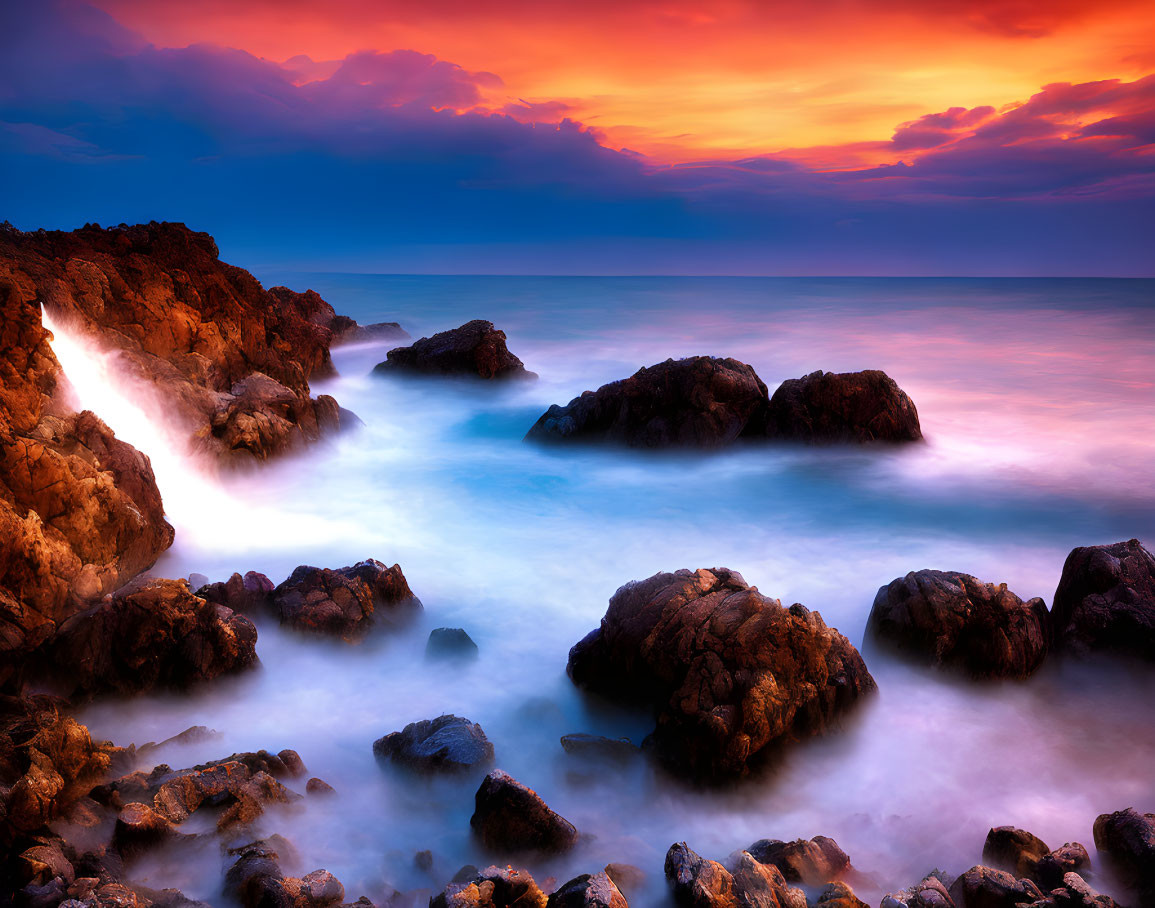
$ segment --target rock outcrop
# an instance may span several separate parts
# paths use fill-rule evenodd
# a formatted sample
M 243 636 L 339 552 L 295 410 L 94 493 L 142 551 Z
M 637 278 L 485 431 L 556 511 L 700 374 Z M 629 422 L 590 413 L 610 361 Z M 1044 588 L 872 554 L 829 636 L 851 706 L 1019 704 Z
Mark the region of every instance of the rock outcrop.
M 1051 635 L 1050 617 L 1041 598 L 1023 601 L 1003 584 L 985 583 L 968 574 L 921 569 L 878 589 L 867 624 L 867 636 L 873 644 L 896 651 L 909 660 L 962 672 L 975 679 L 1026 678 L 1039 668 L 1048 653 Z
M 628 908 L 627 900 L 607 873 L 603 871 L 596 874 L 582 874 L 562 885 L 550 895 L 547 904 L 549 908 Z
M 1138 897 L 1139 905 L 1155 904 L 1155 813 L 1142 814 L 1131 808 L 1099 816 L 1094 823 L 1094 840 L 1097 849 L 1122 883 Z
M 430 900 L 429 908 L 515 908 L 546 908 L 547 898 L 528 871 L 506 867 L 491 866 L 479 871 L 472 867 L 469 872 L 460 874 L 440 893 Z
M 834 840 L 825 836 L 817 836 L 810 840 L 801 839 L 789 842 L 762 839 L 756 842 L 747 849 L 751 856 L 763 864 L 771 864 L 778 868 L 788 882 L 799 882 L 812 887 L 819 887 L 837 880 L 850 868 L 850 859 Z
M 313 871 L 300 878 L 289 876 L 281 866 L 284 858 L 280 852 L 286 850 L 287 842 L 275 836 L 230 849 L 228 854 L 237 858 L 226 874 L 225 893 L 235 902 L 246 908 L 267 908 L 272 905 L 281 908 L 327 908 L 341 904 L 345 897 L 344 887 L 334 875 L 323 869 Z
M 747 852 L 740 852 L 730 863 L 729 867 L 715 861 L 704 859 L 683 842 L 672 845 L 665 858 L 665 874 L 670 885 L 675 903 L 680 908 L 806 908 L 807 900 L 804 891 L 788 885 L 781 872 L 774 866 L 760 863 Z
M 1052 850 L 1041 840 L 1029 832 L 1013 827 L 994 827 L 988 832 L 983 851 L 983 860 L 985 865 L 1014 874 L 1018 878 L 1028 879 L 1035 883 L 1045 892 L 1062 887 L 1065 876 L 1069 873 L 1086 874 L 1092 865 L 1087 849 L 1079 843 L 1067 843 L 1057 849 Z
M 221 262 L 213 238 L 179 224 L 157 223 L 104 229 L 92 225 L 72 232 L 0 230 L 0 294 L 25 305 L 42 303 L 59 325 L 119 354 L 126 373 L 158 393 L 146 407 L 174 422 L 188 434 L 191 448 L 223 460 L 262 460 L 314 440 L 341 427 L 341 411 L 332 397 L 310 398 L 309 379 L 333 375 L 329 349 L 333 333 L 323 324 L 333 311 L 315 292 L 296 293 L 285 288 L 266 290 L 248 271 Z
M 502 852 L 530 852 L 557 853 L 569 850 L 577 842 L 577 831 L 571 823 L 549 808 L 537 793 L 500 770 L 494 770 L 482 782 L 475 796 L 475 811 L 471 819 L 471 826 L 487 849 Z
M 922 438 L 917 411 L 909 396 L 884 372 L 877 369 L 851 373 L 814 372 L 801 378 L 786 380 L 774 393 L 766 410 L 764 432 L 767 438 L 815 443 L 912 442 Z
M 390 733 L 374 742 L 372 751 L 379 760 L 386 760 L 423 772 L 464 772 L 490 766 L 494 759 L 494 748 L 479 724 L 453 715 L 444 715 L 435 719 L 416 722 L 406 726 L 402 731 Z
M 797 604 L 787 608 L 750 587 L 736 571 L 719 568 L 663 573 L 617 590 L 599 627 L 571 649 L 567 669 L 575 684 L 615 699 L 652 705 L 658 724 L 650 740 L 661 762 L 674 771 L 700 780 L 721 780 L 746 774 L 778 744 L 826 732 L 876 687 L 860 655 L 844 636 L 826 626 L 819 614 Z
M 208 602 L 192 594 L 184 580 L 136 580 L 111 597 L 66 620 L 47 647 L 55 684 L 67 684 L 70 696 L 105 693 L 135 693 L 159 688 L 180 689 L 256 665 L 256 631 L 251 621 L 224 606 Z
M 1155 557 L 1136 539 L 1110 545 L 1075 548 L 1067 557 L 1054 599 L 1052 614 L 1057 647 L 1080 656 L 1100 651 L 1123 654 L 1149 661 L 1155 661 Z
M 881 901 L 880 908 L 958 908 L 949 894 L 948 884 L 954 880 L 941 880 L 936 870 L 935 873 L 927 876 L 920 883 L 903 890 L 887 894 Z
M 522 361 L 508 350 L 506 334 L 487 320 L 473 320 L 457 328 L 421 338 L 409 346 L 396 348 L 388 352 L 386 360 L 378 364 L 374 370 L 375 374 L 407 373 L 411 374 L 474 377 L 486 380 L 525 379 L 536 378 L 536 374 L 526 370 Z
M 587 391 L 564 406 L 552 405 L 527 433 L 526 440 L 545 442 L 580 441 L 608 442 L 640 448 L 686 447 L 693 448 L 713 448 L 729 444 L 746 435 L 751 422 L 763 424 L 768 397 L 765 385 L 750 366 L 733 359 L 702 356 L 668 361 L 641 369 L 629 378 L 604 385 L 596 391 Z
M 441 661 L 469 661 L 477 658 L 479 654 L 478 646 L 464 629 L 441 627 L 432 630 L 427 641 L 425 652 L 425 657 L 430 660 Z

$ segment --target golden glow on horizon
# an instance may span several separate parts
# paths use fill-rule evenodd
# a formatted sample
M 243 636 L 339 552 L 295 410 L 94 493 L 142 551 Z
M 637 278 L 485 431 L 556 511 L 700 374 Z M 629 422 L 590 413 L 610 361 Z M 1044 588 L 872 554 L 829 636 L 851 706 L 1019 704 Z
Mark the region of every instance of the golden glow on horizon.
M 195 6 L 143 0 L 96 0 L 102 8 L 158 45 L 176 46 L 205 41 L 234 46 L 278 62 L 302 53 L 318 61 L 337 59 L 355 50 L 411 48 L 477 71 L 496 72 L 505 85 L 484 91 L 488 108 L 497 109 L 520 100 L 566 102 L 571 117 L 601 131 L 611 147 L 626 147 L 669 162 L 769 154 L 795 149 L 791 155 L 836 166 L 828 147 L 886 141 L 900 123 L 953 107 L 1004 106 L 1024 101 L 1048 83 L 1137 77 L 1155 69 L 1155 5 L 1146 0 L 1068 0 L 1043 4 L 1010 0 L 957 0 L 928 6 L 908 0 L 869 3 L 840 0 L 825 4 L 717 2 L 534 4 L 513 0 L 484 7 L 448 0 L 418 4 L 372 3 L 361 0 L 259 0 L 247 3 L 208 0 Z M 861 149 L 843 164 L 879 163 L 868 149 Z

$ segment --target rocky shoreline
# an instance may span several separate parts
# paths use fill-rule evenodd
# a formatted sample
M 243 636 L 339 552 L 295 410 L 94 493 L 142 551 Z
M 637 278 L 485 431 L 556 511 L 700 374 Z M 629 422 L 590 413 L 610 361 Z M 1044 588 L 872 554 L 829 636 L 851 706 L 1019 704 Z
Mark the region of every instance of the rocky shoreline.
M 153 386 L 187 436 L 189 452 L 219 465 L 253 464 L 296 451 L 356 422 L 331 396 L 312 397 L 309 381 L 334 374 L 329 349 L 336 344 L 405 340 L 395 323 L 360 327 L 312 293 L 262 287 L 249 273 L 221 262 L 212 239 L 175 223 L 58 233 L 0 230 L 0 533 L 0 903 L 35 908 L 137 908 L 198 905 L 175 890 L 155 891 L 132 883 L 133 863 L 156 850 L 208 845 L 221 853 L 221 900 L 248 908 L 404 905 L 403 893 L 349 901 L 343 883 L 321 867 L 297 875 L 292 842 L 252 831 L 269 808 L 307 811 L 342 781 L 311 778 L 296 751 L 238 753 L 182 769 L 150 762 L 150 748 L 98 743 L 68 712 L 88 699 L 203 686 L 258 666 L 256 618 L 353 644 L 402 627 L 423 609 L 400 568 L 369 559 L 341 569 L 301 565 L 279 584 L 254 571 L 210 584 L 151 577 L 146 573 L 174 540 L 147 455 L 120 441 L 93 413 L 72 411 L 69 390 L 40 317 L 41 302 L 59 323 L 119 355 L 126 370 Z M 661 573 L 625 584 L 613 595 L 599 627 L 573 646 L 565 669 L 575 685 L 595 696 L 652 711 L 655 729 L 640 746 L 588 733 L 560 743 L 611 772 L 644 755 L 683 785 L 737 785 L 795 742 L 837 732 L 878 689 L 861 653 L 816 611 L 768 597 L 727 567 Z M 957 571 L 917 570 L 879 589 L 866 626 L 867 656 L 895 657 L 983 682 L 1021 682 L 1055 658 L 1155 659 L 1155 557 L 1137 540 L 1072 550 L 1051 606 Z M 833 443 L 912 442 L 922 438 L 913 401 L 879 371 L 813 374 L 785 382 L 772 396 L 749 365 L 698 356 L 659 364 L 544 413 L 526 437 L 538 441 L 596 440 L 636 447 L 716 447 L 744 440 Z M 387 771 L 442 775 L 475 792 L 470 828 L 494 866 L 464 867 L 429 900 L 432 908 L 527 906 L 625 908 L 649 869 L 612 864 L 565 881 L 536 881 L 522 862 L 575 850 L 591 835 L 551 809 L 532 787 L 508 774 L 481 726 L 461 716 L 435 716 L 366 743 Z M 1090 887 L 1103 873 L 1140 908 L 1155 903 L 1155 817 L 1130 808 L 1100 815 L 1091 831 L 1097 857 L 1077 841 L 1052 850 L 1026 830 L 993 826 L 978 863 L 955 876 L 938 871 L 881 899 L 882 908 L 1049 908 L 1116 905 Z M 761 840 L 719 862 L 703 858 L 682 841 L 671 845 L 663 867 L 673 902 L 686 908 L 854 908 L 859 871 L 832 838 Z M 476 321 L 390 351 L 380 372 L 532 378 L 492 323 Z M 469 658 L 478 648 L 461 629 L 440 628 L 429 658 Z

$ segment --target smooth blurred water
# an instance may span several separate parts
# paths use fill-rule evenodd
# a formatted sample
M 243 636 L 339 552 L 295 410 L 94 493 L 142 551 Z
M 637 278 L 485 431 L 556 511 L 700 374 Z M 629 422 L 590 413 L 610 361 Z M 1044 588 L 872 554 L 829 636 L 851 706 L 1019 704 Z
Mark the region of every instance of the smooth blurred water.
M 1094 816 L 1129 806 L 1155 811 L 1155 675 L 1125 666 L 1050 666 L 1027 683 L 975 687 L 870 658 L 881 693 L 843 733 L 795 747 L 775 772 L 727 791 L 695 792 L 656 778 L 644 766 L 592 774 L 563 754 L 557 737 L 576 730 L 641 739 L 651 726 L 646 716 L 592 705 L 564 677 L 567 649 L 597 623 L 617 586 L 662 570 L 729 565 L 769 595 L 817 609 L 857 645 L 877 587 L 920 567 L 965 571 L 1050 602 L 1065 556 L 1073 546 L 1155 536 L 1155 281 L 407 277 L 264 274 L 266 282 L 313 289 L 360 323 L 397 319 L 417 338 L 480 317 L 494 321 L 540 381 L 497 387 L 468 382 L 370 378 L 387 347 L 348 347 L 334 353 L 341 378 L 314 386 L 361 415 L 366 428 L 296 459 L 223 480 L 189 474 L 165 496 L 178 541 L 155 570 L 166 577 L 260 569 L 278 583 L 300 562 L 339 567 L 367 557 L 400 563 L 427 613 L 412 631 L 358 647 L 290 635 L 264 622 L 260 628 L 261 671 L 187 695 L 94 704 L 82 716 L 96 734 L 123 743 L 159 740 L 196 723 L 219 729 L 223 738 L 159 755 L 176 767 L 246 749 L 293 747 L 339 797 L 268 814 L 264 829 L 288 835 L 302 852 L 302 873 L 323 865 L 344 880 L 349 896 L 441 887 L 463 862 L 487 862 L 468 833 L 476 779 L 423 782 L 374 764 L 371 741 L 414 720 L 452 712 L 480 722 L 496 745 L 498 765 L 533 787 L 589 836 L 571 856 L 529 867 L 560 882 L 614 860 L 635 863 L 651 877 L 642 904 L 665 900 L 661 858 L 675 840 L 717 859 L 762 837 L 834 836 L 866 876 L 857 885 L 865 898 L 915 882 L 934 866 L 958 873 L 978 862 L 991 825 L 1019 824 L 1052 844 L 1091 840 Z M 727 355 L 751 363 L 769 387 L 813 370 L 885 369 L 917 404 L 927 442 L 897 450 L 759 446 L 700 456 L 530 447 L 521 438 L 544 408 L 670 356 Z M 137 866 L 138 877 L 213 899 L 224 864 L 214 845 L 203 844 L 198 859 L 175 853 Z M 424 661 L 425 637 L 436 626 L 464 626 L 480 646 L 480 659 L 464 667 Z M 432 876 L 416 870 L 412 855 L 429 847 L 436 857 Z

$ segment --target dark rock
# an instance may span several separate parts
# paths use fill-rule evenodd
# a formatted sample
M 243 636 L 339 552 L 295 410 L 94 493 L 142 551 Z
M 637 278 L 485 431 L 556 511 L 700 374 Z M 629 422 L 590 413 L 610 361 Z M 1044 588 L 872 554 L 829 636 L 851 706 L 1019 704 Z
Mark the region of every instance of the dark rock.
M 488 321 L 474 320 L 454 329 L 422 338 L 411 345 L 390 350 L 385 361 L 375 367 L 374 374 L 388 374 L 396 372 L 409 372 L 422 374 L 474 376 L 485 379 L 536 378 L 536 374 L 525 370 L 523 362 L 507 349 L 505 333 Z
M 959 908 L 1015 908 L 1043 899 L 1043 894 L 1031 880 L 1018 880 L 1010 873 L 981 866 L 975 866 L 958 877 L 948 890 L 953 901 Z
M 396 322 L 384 322 L 361 325 L 352 319 L 345 316 L 335 316 L 328 326 L 333 336 L 331 347 L 352 344 L 366 344 L 409 340 L 411 335 Z
M 185 581 L 160 579 L 136 581 L 110 598 L 65 621 L 49 646 L 50 658 L 59 682 L 67 681 L 73 693 L 90 694 L 109 692 L 132 693 L 160 688 L 182 689 L 227 673 L 244 670 L 256 665 L 256 629 L 247 618 L 191 594 Z
M 1113 899 L 1096 891 L 1076 872 L 1069 872 L 1064 875 L 1060 884 L 1054 887 L 1044 899 L 1031 903 L 1029 908 L 1120 908 Z
M 308 795 L 321 796 L 330 796 L 336 793 L 334 788 L 326 782 L 319 778 L 314 777 L 309 779 L 306 784 L 306 792 Z
M 464 718 L 444 714 L 440 718 L 412 723 L 399 732 L 394 732 L 379 739 L 373 745 L 373 750 L 378 759 L 391 761 L 420 771 L 467 771 L 491 765 L 494 758 L 494 748 L 479 725 Z
M 965 905 L 956 906 L 944 881 L 932 873 L 919 883 L 902 891 L 886 895 L 880 904 L 880 908 L 966 908 Z
M 622 764 L 628 763 L 640 755 L 641 749 L 625 738 L 615 739 L 584 733 L 572 733 L 561 737 L 560 742 L 566 753 L 572 756 L 584 759 Z
M 1148 661 L 1155 661 L 1155 557 L 1136 539 L 1111 545 L 1076 548 L 1068 556 L 1055 594 L 1052 615 L 1057 647 L 1079 655 L 1100 651 L 1120 653 Z
M 158 743 L 154 742 L 149 742 L 140 746 L 136 751 L 137 758 L 143 759 L 160 749 L 171 746 L 182 746 L 222 738 L 222 734 L 205 726 L 191 726 L 185 730 Z
M 905 442 L 921 440 L 922 436 L 916 406 L 890 377 L 878 369 L 839 374 L 817 371 L 801 378 L 784 381 L 770 399 L 765 416 L 765 435 L 769 438 L 813 443 L 864 442 Z
M 430 632 L 427 643 L 425 653 L 427 659 L 445 660 L 450 659 L 472 659 L 478 656 L 478 646 L 462 628 L 436 628 Z
M 494 770 L 482 782 L 475 796 L 475 811 L 470 822 L 485 847 L 492 850 L 517 852 L 532 851 L 555 853 L 569 850 L 577 842 L 577 831 L 573 825 L 549 808 L 536 792 L 517 781 L 501 770 Z
M 491 866 L 480 871 L 472 867 L 463 868 L 446 889 L 430 900 L 430 908 L 520 908 L 546 908 L 547 898 L 527 871 Z
M 806 908 L 807 902 L 805 895 L 800 889 L 789 887 L 777 867 L 760 863 L 747 852 L 739 853 L 729 869 L 717 862 L 704 859 L 684 843 L 678 843 L 670 847 L 665 860 L 665 873 L 671 887 L 675 903 L 680 908 Z
M 809 886 L 818 887 L 836 880 L 850 868 L 850 860 L 833 839 L 825 836 L 817 836 L 810 840 L 797 840 L 790 842 L 763 839 L 750 846 L 747 851 L 759 862 L 776 866 L 788 882 L 801 882 Z
M 1015 827 L 1005 826 L 990 829 L 985 841 L 982 856 L 984 863 L 991 867 L 1012 873 L 1019 878 L 1025 877 L 1034 878 L 1038 862 L 1052 850 L 1043 841 L 1029 832 Z
M 278 836 L 268 838 L 229 850 L 227 854 L 238 857 L 226 874 L 224 891 L 226 895 L 246 908 L 325 908 L 341 903 L 345 896 L 344 887 L 334 875 L 325 870 L 315 870 L 300 878 L 290 877 L 284 871 L 282 863 L 293 860 L 291 845 Z
M 826 886 L 820 893 L 815 908 L 871 908 L 866 903 L 860 900 L 845 882 L 837 881 Z
M 1155 813 L 1141 814 L 1131 808 L 1110 814 L 1099 815 L 1094 824 L 1094 839 L 1096 847 L 1120 881 L 1137 895 L 1142 905 L 1155 904 Z
M 565 883 L 549 896 L 547 904 L 549 908 L 628 908 L 627 900 L 607 873 L 603 872 L 594 875 L 583 874 Z
M 375 625 L 400 626 L 422 610 L 421 603 L 412 593 L 398 564 L 388 568 L 379 561 L 369 559 L 353 566 L 334 570 L 301 565 L 272 592 L 272 603 L 282 623 L 299 630 L 336 635 L 347 641 L 359 640 Z
M 71 884 L 77 877 L 72 863 L 65 854 L 65 844 L 62 839 L 43 837 L 42 843 L 28 848 L 22 852 L 17 860 L 19 867 L 18 873 L 20 881 L 33 885 L 42 886 L 55 878 L 60 878 L 67 884 Z
M 171 822 L 154 811 L 150 806 L 140 803 L 129 803 L 121 810 L 116 821 L 113 844 L 122 857 L 128 860 L 151 848 L 166 842 L 178 836 Z
M 651 739 L 658 757 L 673 770 L 705 781 L 744 775 L 777 744 L 825 732 L 876 686 L 857 651 L 840 633 L 827 627 L 819 614 L 797 604 L 787 608 L 748 586 L 738 573 L 725 568 L 660 574 L 624 586 L 614 594 L 600 626 L 571 649 L 567 670 L 576 685 L 616 698 L 654 705 L 658 725 Z
M 266 575 L 250 570 L 243 576 L 234 572 L 227 581 L 207 584 L 196 590 L 197 595 L 209 601 L 223 605 L 236 612 L 248 615 L 258 614 L 270 609 L 274 585 Z
M 414 864 L 416 868 L 424 872 L 428 872 L 432 870 L 433 866 L 433 856 L 431 850 L 426 849 L 415 853 Z
M 1050 619 L 1043 600 L 1038 597 L 1025 602 L 1003 585 L 987 584 L 966 573 L 923 570 L 906 575 L 879 589 L 866 625 L 869 640 L 921 663 L 957 670 L 977 679 L 1026 678 L 1041 665 L 1049 649 Z
M 1039 860 L 1031 877 L 1044 891 L 1061 887 L 1067 874 L 1074 873 L 1082 877 L 1088 875 L 1091 865 L 1090 857 L 1086 847 L 1079 843 L 1065 843 L 1062 847 L 1052 851 Z
M 552 405 L 527 433 L 526 440 L 545 442 L 576 441 L 599 441 L 644 448 L 680 447 L 709 448 L 730 444 L 747 433 L 748 423 L 764 418 L 768 390 L 751 367 L 736 360 L 701 356 L 679 360 L 671 360 L 638 370 L 631 378 L 604 385 L 595 392 L 587 391 L 564 407 Z

